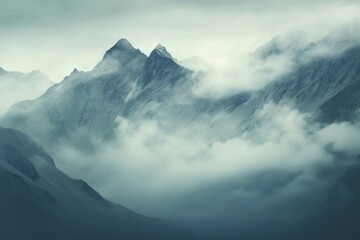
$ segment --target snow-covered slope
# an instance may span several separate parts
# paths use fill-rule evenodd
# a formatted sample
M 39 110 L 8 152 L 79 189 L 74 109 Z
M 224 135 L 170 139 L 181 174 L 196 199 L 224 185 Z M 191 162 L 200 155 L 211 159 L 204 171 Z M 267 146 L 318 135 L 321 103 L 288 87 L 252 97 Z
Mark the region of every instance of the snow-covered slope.
M 84 181 L 72 179 L 57 169 L 52 158 L 36 143 L 26 135 L 15 130 L 0 128 L 0 238 L 5 240 L 40 239 L 172 239 L 181 236 L 181 232 L 176 230 L 171 225 L 161 221 L 144 217 L 129 210 L 106 200 Z M 168 235 L 174 230 L 174 235 Z

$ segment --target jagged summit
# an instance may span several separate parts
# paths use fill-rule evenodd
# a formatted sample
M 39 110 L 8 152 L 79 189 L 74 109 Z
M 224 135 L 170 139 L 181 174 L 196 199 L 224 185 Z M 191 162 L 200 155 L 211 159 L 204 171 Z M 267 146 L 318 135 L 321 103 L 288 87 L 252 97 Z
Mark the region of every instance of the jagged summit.
M 163 45 L 159 44 L 158 44 L 155 49 L 154 49 L 150 55 L 154 53 L 155 53 L 161 56 L 161 57 L 165 57 L 170 59 L 174 59 L 173 58 L 171 55 Z
M 140 50 L 134 48 L 132 44 L 126 39 L 122 38 L 124 39 L 121 39 L 112 47 L 105 53 L 104 58 L 117 56 L 119 55 L 128 54 L 141 53 Z
M 71 74 L 75 74 L 81 72 L 76 68 L 74 68 L 72 72 L 71 73 Z
M 165 67 L 174 66 L 179 66 L 177 62 L 176 61 L 166 49 L 165 47 L 160 44 L 158 44 L 155 49 L 151 52 L 147 60 L 145 65 L 146 71 L 156 71 L 164 69 Z
M 127 39 L 123 38 L 119 40 L 114 46 L 115 48 L 124 50 L 129 49 L 134 49 L 134 47 L 132 45 Z
M 72 69 L 74 70 L 67 76 L 73 76 L 71 77 L 76 76 L 77 76 L 77 75 L 82 73 L 82 71 L 80 71 L 76 68 Z
M 136 71 L 143 66 L 147 58 L 147 56 L 138 49 L 134 48 L 128 40 L 124 39 L 120 39 L 117 43 L 106 52 L 103 58 L 93 69 L 98 73 L 96 74 L 113 73 L 116 71 L 128 71 L 132 72 Z

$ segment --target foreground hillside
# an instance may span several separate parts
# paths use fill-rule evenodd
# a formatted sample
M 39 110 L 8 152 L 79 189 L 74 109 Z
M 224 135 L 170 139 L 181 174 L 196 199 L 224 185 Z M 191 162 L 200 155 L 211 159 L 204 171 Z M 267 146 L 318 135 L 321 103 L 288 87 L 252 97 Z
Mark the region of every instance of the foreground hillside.
M 162 221 L 145 217 L 135 213 L 121 206 L 108 201 L 99 194 L 84 181 L 72 179 L 57 169 L 52 158 L 36 143 L 29 137 L 22 133 L 12 129 L 0 128 L 0 238 L 5 240 L 38 239 L 115 239 L 173 239 L 187 237 L 170 225 Z

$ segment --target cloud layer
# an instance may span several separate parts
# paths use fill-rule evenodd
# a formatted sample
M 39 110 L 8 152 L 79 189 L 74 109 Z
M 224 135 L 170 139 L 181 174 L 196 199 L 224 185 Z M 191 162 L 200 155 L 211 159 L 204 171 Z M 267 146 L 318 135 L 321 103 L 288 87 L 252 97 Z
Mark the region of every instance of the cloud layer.
M 282 220 L 300 209 L 296 216 L 288 220 L 286 224 L 297 223 L 321 210 L 320 206 L 325 200 L 329 189 L 343 173 L 341 165 L 357 165 L 353 161 L 360 153 L 360 124 L 338 123 L 323 127 L 311 122 L 309 115 L 303 114 L 289 106 L 269 104 L 256 112 L 252 121 L 254 128 L 241 134 L 217 138 L 223 127 L 238 126 L 239 120 L 230 116 L 218 115 L 208 121 L 195 122 L 180 130 L 170 130 L 162 127 L 166 122 L 173 123 L 175 118 L 146 120 L 117 118 L 116 141 L 103 143 L 97 138 L 98 151 L 89 155 L 63 143 L 57 146 L 55 156 L 58 167 L 76 178 L 85 179 L 105 196 L 143 214 L 180 219 L 207 219 L 234 220 L 243 226 L 259 226 L 271 220 L 282 227 Z M 201 56 L 208 61 L 203 81 L 194 91 L 199 95 L 215 98 L 244 91 L 257 91 L 280 76 L 317 57 L 337 55 L 358 41 L 357 26 L 360 7 L 358 1 L 259 1 L 161 1 L 99 1 L 90 3 L 84 0 L 46 1 L 21 0 L 16 2 L 7 0 L 0 15 L 0 33 L 3 37 L 0 47 L 0 66 L 27 71 L 34 69 L 46 70 L 54 81 L 59 81 L 75 67 L 88 71 L 102 58 L 102 54 L 120 38 L 124 36 L 147 54 L 159 42 L 164 43 L 173 55 L 181 59 L 195 55 Z M 256 51 L 257 47 L 277 35 L 281 35 L 269 43 L 277 46 L 280 53 L 261 56 L 262 49 Z M 316 46 L 297 59 L 297 53 L 312 42 L 317 42 Z M 214 120 L 226 118 L 228 126 L 214 127 Z M 340 29 L 340 34 L 318 41 L 330 32 Z M 22 91 L 12 90 L 1 95 L 7 97 L 16 92 L 22 95 Z M 157 116 L 168 116 L 172 113 L 163 113 L 156 105 Z
M 295 72 L 304 65 L 310 64 L 319 59 L 330 59 L 338 57 L 346 51 L 354 47 L 360 46 L 360 35 L 357 30 L 360 26 L 360 22 L 355 21 L 348 25 L 343 26 L 324 36 L 320 39 L 308 38 L 307 33 L 303 31 L 284 34 L 275 37 L 271 40 L 258 48 L 253 52 L 249 54 L 239 55 L 234 54 L 213 62 L 199 59 L 191 59 L 183 63 L 185 67 L 204 72 L 204 76 L 196 88 L 194 89 L 195 93 L 202 96 L 218 98 L 243 92 L 254 92 L 259 90 L 268 84 L 282 79 L 286 74 Z
M 318 191 L 316 197 L 307 200 L 314 204 L 325 196 L 324 190 L 331 181 L 327 178 L 322 178 L 319 171 L 334 166 L 337 152 L 346 152 L 350 158 L 360 154 L 358 134 L 360 130 L 359 126 L 346 123 L 335 124 L 322 128 L 309 122 L 309 116 L 285 106 L 269 104 L 255 114 L 255 129 L 239 136 L 221 140 L 209 138 L 209 132 L 203 131 L 204 124 L 201 130 L 194 125 L 180 131 L 167 131 L 158 126 L 157 121 L 131 121 L 121 118 L 117 132 L 117 141 L 112 144 L 105 144 L 97 154 L 85 155 L 68 146 L 60 148 L 57 158 L 59 167 L 74 176 L 84 178 L 107 197 L 139 212 L 154 216 L 177 218 L 238 218 L 245 220 L 246 216 L 252 216 L 262 210 L 267 211 L 276 206 L 297 204 L 296 198 L 306 196 L 307 192 Z M 212 131 L 209 125 L 207 131 Z
M 47 76 L 40 72 L 36 71 L 31 72 L 26 74 L 19 72 L 7 72 L 1 69 L 0 70 L 0 94 L 1 98 L 0 107 L 0 117 L 2 117 L 9 108 L 11 106 L 16 103 L 20 101 L 35 99 L 45 92 L 53 83 L 49 80 Z

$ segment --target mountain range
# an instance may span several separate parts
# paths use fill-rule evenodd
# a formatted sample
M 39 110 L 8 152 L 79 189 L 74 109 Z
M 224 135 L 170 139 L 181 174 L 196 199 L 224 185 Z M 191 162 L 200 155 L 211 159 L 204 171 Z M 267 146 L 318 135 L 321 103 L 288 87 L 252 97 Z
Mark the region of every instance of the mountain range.
M 133 120 L 140 119 L 156 119 L 163 128 L 170 129 L 181 129 L 197 121 L 207 122 L 214 128 L 218 125 L 227 124 L 225 119 L 217 123 L 213 123 L 213 116 L 221 112 L 227 112 L 231 118 L 237 118 L 240 125 L 233 128 L 243 129 L 251 125 L 251 117 L 254 112 L 269 102 L 282 103 L 291 103 L 302 112 L 317 112 L 324 121 L 333 122 L 339 119 L 348 120 L 359 106 L 354 102 L 355 106 L 351 106 L 351 110 L 341 110 L 345 106 L 338 101 L 344 101 L 344 97 L 335 97 L 345 95 L 347 99 L 355 99 L 357 92 L 346 90 L 359 82 L 360 74 L 360 47 L 356 45 L 339 54 L 309 57 L 321 44 L 312 43 L 303 49 L 297 50 L 292 60 L 298 64 L 294 70 L 274 80 L 262 89 L 254 92 L 242 92 L 217 99 L 208 98 L 196 95 L 192 90 L 203 78 L 202 72 L 195 72 L 180 65 L 162 45 L 157 46 L 148 57 L 139 50 L 134 48 L 127 40 L 121 39 L 111 48 L 105 54 L 102 61 L 89 72 L 82 72 L 75 70 L 61 82 L 51 87 L 40 98 L 20 102 L 11 107 L 4 117 L 0 121 L 2 126 L 16 128 L 32 136 L 40 142 L 48 146 L 54 144 L 61 139 L 73 142 L 80 148 L 91 148 L 93 138 L 111 139 L 119 117 Z M 260 58 L 270 58 L 279 53 L 271 43 L 261 49 Z M 241 130 L 237 130 L 234 134 L 240 134 Z M 332 112 L 339 113 L 335 117 Z M 327 109 L 330 104 L 331 112 Z
M 30 233 L 40 239 L 55 233 L 59 238 L 110 239 L 176 239 L 191 239 L 184 233 L 161 220 L 148 218 L 120 206 L 105 199 L 85 182 L 81 180 L 74 180 L 56 168 L 54 161 L 44 149 L 52 154 L 60 144 L 65 143 L 87 153 L 98 152 L 98 142 L 110 143 L 115 140 L 120 119 L 125 119 L 133 123 L 145 120 L 155 121 L 162 130 L 172 132 L 183 131 L 196 124 L 206 126 L 208 138 L 229 139 L 233 136 L 240 136 L 244 131 L 256 127 L 253 121 L 255 112 L 270 103 L 289 105 L 300 112 L 312 114 L 312 121 L 321 124 L 330 124 L 342 121 L 355 122 L 359 119 L 360 100 L 358 96 L 360 89 L 360 45 L 354 44 L 335 54 L 317 53 L 330 41 L 330 46 L 340 48 L 341 42 L 335 44 L 327 38 L 315 43 L 310 43 L 301 49 L 281 48 L 272 42 L 258 50 L 255 54 L 259 61 L 270 60 L 291 50 L 291 61 L 297 66 L 269 82 L 265 87 L 257 91 L 244 91 L 217 98 L 201 96 L 194 92 L 194 88 L 206 78 L 205 74 L 183 66 L 160 44 L 147 56 L 125 39 L 120 40 L 106 52 L 101 61 L 90 71 L 84 72 L 76 69 L 62 81 L 50 87 L 38 98 L 18 102 L 12 106 L 0 120 L 0 177 L 1 228 L 8 237 L 18 234 L 21 239 L 26 239 L 25 234 Z M 340 177 L 330 194 L 341 192 L 337 187 L 347 185 L 346 189 L 358 199 L 357 182 L 360 174 L 356 167 L 347 168 L 341 165 L 341 170 L 326 169 L 323 174 L 336 172 Z M 348 157 L 336 152 L 337 161 Z M 327 236 L 322 228 L 317 237 Z M 346 211 L 342 217 L 351 219 Z M 10 74 L 0 70 L 0 79 L 3 74 Z M 356 203 L 352 202 L 353 209 L 357 210 Z M 344 235 L 347 231 L 345 226 L 341 231 Z M 358 161 L 357 155 L 350 161 Z M 323 214 L 319 219 L 325 222 Z M 30 220 L 34 225 L 28 225 Z

